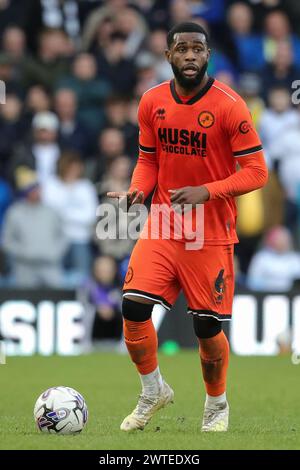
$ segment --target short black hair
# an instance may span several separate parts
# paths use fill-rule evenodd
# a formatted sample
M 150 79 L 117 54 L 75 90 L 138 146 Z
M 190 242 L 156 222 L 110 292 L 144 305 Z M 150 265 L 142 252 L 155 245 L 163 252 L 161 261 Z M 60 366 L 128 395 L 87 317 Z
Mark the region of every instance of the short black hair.
M 207 32 L 203 27 L 196 23 L 192 22 L 182 22 L 172 27 L 172 28 L 167 34 L 167 44 L 169 49 L 170 49 L 172 44 L 174 41 L 174 35 L 178 33 L 195 32 L 201 33 L 205 36 L 207 44 L 209 45 L 209 36 Z

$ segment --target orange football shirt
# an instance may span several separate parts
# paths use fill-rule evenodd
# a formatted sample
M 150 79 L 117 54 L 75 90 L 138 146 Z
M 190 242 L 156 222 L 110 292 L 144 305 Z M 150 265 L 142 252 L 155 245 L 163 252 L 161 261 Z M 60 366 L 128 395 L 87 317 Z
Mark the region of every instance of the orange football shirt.
M 204 205 L 204 243 L 210 245 L 232 244 L 238 241 L 236 233 L 236 208 L 234 196 L 248 192 L 264 185 L 267 178 L 267 173 L 260 140 L 254 128 L 249 110 L 241 97 L 229 87 L 210 77 L 206 85 L 199 93 L 188 100 L 182 100 L 176 91 L 174 80 L 165 82 L 147 91 L 141 98 L 138 115 L 140 131 L 139 144 L 140 150 L 138 162 L 133 174 L 130 190 L 137 188 L 145 193 L 146 198 L 155 187 L 152 204 L 166 204 L 170 206 L 170 194 L 167 190 L 190 186 L 206 186 L 210 194 L 210 199 Z M 237 163 L 239 163 L 241 170 L 237 172 Z

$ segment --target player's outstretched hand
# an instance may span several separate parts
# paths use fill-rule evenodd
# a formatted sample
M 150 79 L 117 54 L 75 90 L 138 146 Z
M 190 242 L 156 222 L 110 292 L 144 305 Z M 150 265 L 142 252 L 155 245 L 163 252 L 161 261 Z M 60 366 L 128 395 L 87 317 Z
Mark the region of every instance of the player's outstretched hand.
M 171 205 L 174 206 L 178 205 L 182 206 L 186 204 L 191 204 L 194 206 L 197 204 L 201 204 L 205 202 L 209 199 L 209 193 L 205 186 L 201 186 L 195 187 L 189 186 L 173 190 L 169 190 L 170 195 Z
M 128 207 L 129 207 L 134 204 L 139 204 L 143 203 L 144 199 L 144 194 L 143 192 L 138 190 L 139 189 L 136 189 L 130 192 L 108 192 L 107 195 L 110 198 L 118 198 L 122 200 L 123 201 L 126 197 L 127 199 L 127 203 Z

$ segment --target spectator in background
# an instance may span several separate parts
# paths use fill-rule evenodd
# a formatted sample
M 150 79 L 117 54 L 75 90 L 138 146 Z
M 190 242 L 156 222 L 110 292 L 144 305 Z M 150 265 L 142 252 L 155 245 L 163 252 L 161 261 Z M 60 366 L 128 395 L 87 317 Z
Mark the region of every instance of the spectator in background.
M 135 99 L 133 98 L 129 100 L 121 97 L 116 96 L 110 98 L 106 101 L 105 110 L 106 118 L 105 127 L 107 128 L 111 127 L 119 129 L 123 133 L 125 140 L 125 153 L 134 158 L 137 157 L 138 132 L 139 132 L 137 121 L 137 104 Z
M 111 36 L 114 31 L 113 18 L 109 16 L 104 16 L 99 22 L 96 27 L 94 36 L 91 41 L 83 48 L 92 53 L 97 54 L 97 51 L 104 50 L 109 47 Z
M 97 34 L 99 33 L 101 29 L 105 29 L 108 28 L 107 21 L 111 22 L 111 26 L 109 28 L 109 35 L 115 29 L 113 23 L 115 17 L 119 10 L 127 6 L 127 0 L 108 0 L 102 5 L 98 8 L 93 9 L 90 14 L 86 19 L 84 26 L 82 37 L 82 45 L 84 50 L 89 50 L 93 43 Z M 109 40 L 102 45 L 108 45 Z
M 13 59 L 6 53 L 0 51 L 0 80 L 5 83 L 6 93 L 15 94 L 22 98 L 23 88 L 18 78 L 15 74 L 14 63 Z
M 103 160 L 108 162 L 108 164 L 115 158 L 119 156 L 124 154 L 125 150 L 125 138 L 122 132 L 115 128 L 107 128 L 102 131 L 99 137 L 99 144 L 100 154 Z
M 159 83 L 173 78 L 172 70 L 170 64 L 165 60 L 166 38 L 166 30 L 156 30 L 151 32 L 148 38 L 148 42 L 147 43 L 149 51 L 153 56 L 154 60 L 154 66 L 156 74 L 157 80 Z
M 258 75 L 253 73 L 245 73 L 240 75 L 238 86 L 239 92 L 242 97 L 245 101 L 251 113 L 253 121 L 255 125 L 256 129 L 260 128 L 259 127 L 263 111 L 265 110 L 265 104 L 263 100 L 260 95 L 261 89 L 261 81 Z
M 105 197 L 107 192 L 113 187 L 116 187 L 118 192 L 126 191 L 126 187 L 130 182 L 130 177 L 132 169 L 132 165 L 131 161 L 128 157 L 124 156 L 119 156 L 114 159 L 111 163 L 109 169 L 105 173 L 101 181 L 97 183 L 96 187 L 101 201 Z
M 46 111 L 50 111 L 52 102 L 51 101 L 51 96 L 43 86 L 39 85 L 35 85 L 29 88 L 27 92 L 25 104 L 26 108 L 26 112 L 33 117 L 37 113 Z
M 6 103 L 0 107 L 0 133 L 1 137 L 0 142 L 0 176 L 6 178 L 9 176 L 9 161 L 14 150 L 14 146 L 19 143 L 20 143 L 24 136 L 26 127 L 21 115 L 22 105 L 21 101 L 18 96 L 12 94 L 6 95 Z
M 235 47 L 236 51 L 239 70 L 243 72 L 246 71 L 251 71 L 253 72 L 261 70 L 265 62 L 263 55 L 262 39 L 262 35 L 253 32 L 254 15 L 252 10 L 249 6 L 242 2 L 237 2 L 230 6 L 228 11 L 227 20 L 231 33 L 232 41 Z
M 26 51 L 26 37 L 24 32 L 19 26 L 12 25 L 5 28 L 2 38 L 2 47 L 3 51 L 7 53 L 14 61 L 18 62 L 24 58 Z
M 295 80 L 299 78 L 300 70 L 295 65 L 291 47 L 290 43 L 286 42 L 282 42 L 277 46 L 275 55 L 271 63 L 266 66 L 263 70 L 263 88 L 262 86 L 263 93 L 263 97 L 266 98 L 269 89 L 278 86 L 284 87 L 287 89 L 291 89 L 292 83 Z
M 120 218 L 119 205 L 119 200 L 112 200 L 106 197 L 106 193 L 113 187 L 117 187 L 119 191 L 127 191 L 128 185 L 130 181 L 131 165 L 130 159 L 126 157 L 116 157 L 111 163 L 105 174 L 103 176 L 102 181 L 97 184 L 97 188 L 101 203 L 102 204 L 108 204 L 115 207 L 115 212 L 110 212 L 107 217 L 107 224 L 112 232 L 116 231 L 116 234 L 121 233 L 127 233 L 128 220 L 128 214 L 124 213 Z M 126 239 L 121 239 L 117 236 L 114 238 L 105 238 L 97 237 L 96 242 L 97 242 L 100 253 L 111 256 L 118 260 L 119 262 L 125 259 L 133 248 L 134 241 L 128 238 Z M 96 232 L 98 236 L 100 234 Z
M 292 33 L 290 21 L 288 17 L 284 11 L 277 10 L 266 14 L 264 25 L 264 36 L 263 49 L 265 61 L 269 63 L 273 62 L 278 52 L 277 49 L 283 43 L 289 44 L 291 49 L 291 55 L 294 59 L 294 62 L 297 67 L 300 67 L 300 39 Z
M 87 166 L 87 172 L 90 178 L 95 182 L 99 181 L 102 177 L 104 172 L 110 165 L 112 161 L 116 158 L 125 154 L 126 143 L 125 142 L 125 137 L 122 131 L 116 128 L 109 127 L 104 129 L 99 135 L 98 140 L 98 153 L 93 160 L 91 160 Z
M 106 48 L 97 50 L 96 53 L 98 64 L 98 74 L 104 77 L 111 86 L 114 92 L 118 94 L 127 95 L 131 94 L 136 81 L 134 61 L 133 58 L 127 58 L 125 55 L 126 39 L 124 35 L 118 32 L 114 32 L 110 37 L 109 43 Z
M 297 126 L 300 119 L 299 115 L 296 110 L 292 106 L 289 90 L 280 86 L 279 87 L 275 87 L 269 90 L 268 97 L 268 101 L 269 107 L 262 113 L 259 128 L 260 135 L 264 147 L 266 159 L 270 167 L 273 167 L 274 163 L 275 155 L 271 155 L 271 147 L 274 147 L 274 142 L 278 140 L 278 137 L 281 140 L 291 128 Z
M 69 62 L 70 56 L 74 53 L 67 36 L 64 31 L 59 29 L 45 29 L 39 35 L 37 57 L 33 57 L 27 56 L 23 62 L 23 69 L 22 84 L 24 89 L 25 89 L 38 84 L 43 86 L 48 90 L 52 91 L 59 80 L 69 72 Z
M 44 203 L 56 210 L 59 214 L 61 218 L 63 231 L 68 243 L 68 249 L 65 261 L 66 270 L 65 279 L 66 284 L 70 286 L 77 286 L 85 280 L 89 275 L 92 262 L 92 251 L 91 242 L 96 221 L 96 211 L 98 203 L 96 191 L 92 183 L 88 180 L 82 177 L 83 173 L 83 165 L 79 155 L 71 152 L 64 152 L 60 157 L 57 167 L 58 167 L 57 177 L 48 178 L 43 188 L 43 199 Z
M 75 93 L 72 89 L 65 88 L 61 88 L 54 94 L 54 108 L 60 122 L 59 123 L 58 141 L 62 150 L 74 150 L 79 153 L 84 158 L 88 157 L 93 148 L 93 144 L 91 136 L 88 129 L 77 117 L 77 97 Z
M 24 61 L 26 61 L 26 56 L 27 52 L 26 47 L 26 38 L 25 34 L 23 30 L 17 26 L 12 25 L 4 29 L 2 40 L 2 46 L 3 52 L 9 56 L 12 62 L 13 72 L 13 77 L 20 82 L 22 82 L 23 68 Z
M 26 166 L 36 171 L 39 182 L 43 185 L 48 179 L 52 175 L 56 174 L 56 165 L 60 151 L 57 139 L 57 135 L 59 126 L 59 122 L 57 117 L 54 113 L 45 111 L 36 114 L 33 119 L 32 124 L 32 141 L 25 143 L 16 149 L 12 159 L 11 170 L 12 177 L 14 180 L 14 173 L 19 166 Z
M 298 229 L 299 222 L 298 215 L 298 200 L 300 181 L 300 121 L 299 110 L 298 112 L 297 120 L 295 124 L 285 128 L 284 132 L 278 133 L 272 140 L 269 150 L 270 158 L 275 163 L 278 168 L 278 176 L 284 192 L 284 224 L 294 232 Z
M 237 228 L 240 243 L 236 245 L 235 250 L 236 256 L 236 261 L 238 265 L 239 278 L 236 282 L 241 285 L 246 274 L 251 260 L 255 252 L 260 241 L 266 226 L 266 215 L 265 188 L 251 192 L 236 199 L 239 216 L 237 222 Z M 245 73 L 240 76 L 239 87 L 241 95 L 244 99 L 251 113 L 254 123 L 258 128 L 264 109 L 264 101 L 259 97 L 260 83 L 258 76 L 252 73 Z M 272 206 L 272 214 L 275 212 Z M 279 208 L 276 205 L 276 210 Z
M 170 4 L 169 15 L 170 13 L 169 24 L 168 29 L 169 29 L 173 26 L 178 23 L 195 20 L 192 17 L 192 15 L 189 3 L 185 0 L 173 0 Z
M 99 36 L 102 27 L 106 28 L 106 31 L 118 33 L 124 38 L 125 42 L 124 53 L 124 57 L 134 57 L 139 50 L 148 31 L 147 23 L 142 15 L 135 9 L 128 5 L 128 1 L 124 0 L 110 0 L 105 2 L 105 4 L 91 12 L 85 23 L 83 34 L 83 47 L 86 51 L 90 48 L 98 34 L 98 41 L 100 37 L 105 37 L 105 33 Z M 111 25 L 108 25 L 107 21 L 111 22 Z M 106 44 L 108 47 L 109 43 L 107 40 Z
M 233 65 L 230 58 L 223 52 L 223 48 L 216 42 L 214 42 L 214 38 L 211 38 L 211 54 L 208 66 L 208 73 L 215 77 L 222 73 L 222 74 L 226 73 L 228 75 L 232 76 L 229 83 L 235 82 L 236 74 L 236 69 Z M 205 20 L 198 18 L 196 22 L 203 26 L 206 31 L 210 34 L 210 29 L 209 25 Z M 192 20 L 195 21 L 195 19 Z
M 96 135 L 97 133 L 102 127 L 104 123 L 104 117 L 103 104 L 111 92 L 111 88 L 108 81 L 102 78 L 100 80 L 97 76 L 97 68 L 95 59 L 93 55 L 86 53 L 80 53 L 74 60 L 72 67 L 72 73 L 71 75 L 60 80 L 57 84 L 57 89 L 66 88 L 73 90 L 77 97 L 78 109 L 78 119 L 89 129 Z
M 127 119 L 126 99 L 121 96 L 114 95 L 107 99 L 105 105 L 105 113 L 106 117 L 105 126 L 108 127 L 112 127 L 117 128 L 123 132 L 125 128 Z
M 148 28 L 147 23 L 143 17 L 134 9 L 129 6 L 124 7 L 118 10 L 114 18 L 114 26 L 116 31 L 125 37 L 124 57 L 128 59 L 133 59 L 141 49 L 146 36 L 148 32 Z
M 147 52 L 141 52 L 137 58 L 136 63 L 136 70 L 137 82 L 135 88 L 135 96 L 140 97 L 149 89 L 155 86 L 159 83 L 155 66 L 155 57 L 151 53 Z
M 37 176 L 33 171 L 25 167 L 20 167 L 17 171 L 17 187 L 20 193 L 21 199 L 13 204 L 7 211 L 3 225 L 3 249 L 10 258 L 14 285 L 18 287 L 54 287 L 62 287 L 62 261 L 66 247 L 66 241 L 62 229 L 61 221 L 57 212 L 41 203 L 40 191 Z
M 47 28 L 52 28 L 64 30 L 70 39 L 72 39 L 78 46 L 80 43 L 80 29 L 79 2 L 74 0 L 61 1 L 61 0 L 27 0 L 24 3 L 24 17 L 23 21 L 27 34 L 30 39 L 29 45 L 34 52 L 37 46 L 36 39 L 40 31 Z
M 116 347 L 119 343 L 122 333 L 121 296 L 120 287 L 117 278 L 117 266 L 114 258 L 107 256 L 101 256 L 95 259 L 93 270 L 93 274 L 80 291 L 80 299 L 85 307 L 86 323 L 89 323 L 89 327 L 93 343 L 95 347 L 109 348 L 110 349 Z
M 26 129 L 30 132 L 31 127 L 33 118 L 35 114 L 43 112 L 47 112 L 51 110 L 52 103 L 51 96 L 43 86 L 39 85 L 34 85 L 28 89 L 25 99 L 23 114 L 24 120 L 26 125 Z
M 282 292 L 287 292 L 292 289 L 294 281 L 300 279 L 300 254 L 293 250 L 292 238 L 288 228 L 281 226 L 277 226 L 268 231 L 265 237 L 263 248 L 255 254 L 250 265 L 247 280 L 247 284 L 250 289 L 259 291 Z

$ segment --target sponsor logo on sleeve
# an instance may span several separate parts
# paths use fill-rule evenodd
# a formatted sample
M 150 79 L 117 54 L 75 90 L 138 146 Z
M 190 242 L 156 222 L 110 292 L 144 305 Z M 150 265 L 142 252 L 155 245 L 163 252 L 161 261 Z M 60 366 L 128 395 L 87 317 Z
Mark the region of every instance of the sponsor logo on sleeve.
M 251 128 L 252 126 L 250 122 L 246 121 L 242 121 L 239 126 L 239 131 L 243 134 L 247 134 Z

